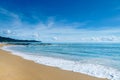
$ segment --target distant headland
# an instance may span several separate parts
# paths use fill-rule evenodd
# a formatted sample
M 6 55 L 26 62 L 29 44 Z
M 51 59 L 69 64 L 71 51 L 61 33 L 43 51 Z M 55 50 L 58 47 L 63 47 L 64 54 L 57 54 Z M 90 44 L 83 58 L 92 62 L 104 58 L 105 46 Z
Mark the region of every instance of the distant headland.
M 40 42 L 41 44 L 41 41 L 33 40 L 23 40 L 15 39 L 7 37 L 4 37 L 0 36 L 0 42 L 5 43 L 15 44 L 20 45 L 27 45 L 31 43 L 32 42 Z

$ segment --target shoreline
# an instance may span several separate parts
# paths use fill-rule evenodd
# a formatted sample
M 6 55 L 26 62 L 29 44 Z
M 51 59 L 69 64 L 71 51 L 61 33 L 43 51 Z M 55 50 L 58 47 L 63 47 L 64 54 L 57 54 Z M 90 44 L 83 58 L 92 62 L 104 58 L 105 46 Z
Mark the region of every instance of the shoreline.
M 21 57 L 14 55 L 13 56 L 10 52 L 6 51 L 0 49 L 0 62 L 1 60 L 0 67 L 0 80 L 108 80 L 106 79 L 98 78 L 83 74 L 75 72 L 63 70 L 59 69 L 59 68 L 47 66 L 40 64 L 38 64 L 32 61 L 24 59 Z M 0 47 L 6 46 L 4 44 L 0 44 Z

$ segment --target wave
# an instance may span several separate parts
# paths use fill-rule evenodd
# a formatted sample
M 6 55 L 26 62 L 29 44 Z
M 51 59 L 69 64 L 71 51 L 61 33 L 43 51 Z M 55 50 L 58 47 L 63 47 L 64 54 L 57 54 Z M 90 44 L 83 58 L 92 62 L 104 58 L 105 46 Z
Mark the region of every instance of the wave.
M 35 61 L 33 62 L 49 66 L 56 67 L 61 68 L 59 69 L 67 70 L 75 72 L 77 72 L 90 75 L 93 76 L 101 78 L 106 78 L 110 80 L 120 80 L 120 72 L 116 69 L 109 67 L 104 66 L 102 65 L 94 64 L 82 63 L 78 61 L 73 61 L 56 58 L 43 56 L 34 55 L 30 54 L 29 55 L 21 52 L 15 51 L 8 48 L 10 47 L 6 46 L 1 49 L 12 52 L 12 54 L 20 56 L 25 59 Z

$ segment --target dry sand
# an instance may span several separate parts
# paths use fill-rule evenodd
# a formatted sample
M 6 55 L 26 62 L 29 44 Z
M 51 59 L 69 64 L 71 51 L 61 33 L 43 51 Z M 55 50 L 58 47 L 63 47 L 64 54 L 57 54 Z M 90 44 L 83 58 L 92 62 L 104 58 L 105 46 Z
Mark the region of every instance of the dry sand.
M 107 79 L 102 79 L 93 77 L 86 75 L 70 71 L 61 70 L 61 69 L 53 67 L 46 66 L 39 64 L 35 63 L 32 61 L 26 60 L 18 56 L 17 56 L 10 54 L 11 53 L 0 49 L 0 80 L 105 80 Z M 6 45 L 0 44 L 0 48 L 1 47 Z

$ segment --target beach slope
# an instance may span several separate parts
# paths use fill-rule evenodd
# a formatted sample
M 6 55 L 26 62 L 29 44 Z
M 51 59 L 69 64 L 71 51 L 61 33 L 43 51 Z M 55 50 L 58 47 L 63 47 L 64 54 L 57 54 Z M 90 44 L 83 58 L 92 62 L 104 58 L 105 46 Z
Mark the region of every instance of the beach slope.
M 70 71 L 67 71 L 52 67 L 42 65 L 35 63 L 32 61 L 26 60 L 18 56 L 17 56 L 10 54 L 11 53 L 0 49 L 0 80 L 105 80 L 107 79 L 102 79 L 93 77 L 86 75 Z M 6 46 L 4 44 L 0 44 L 0 47 Z

